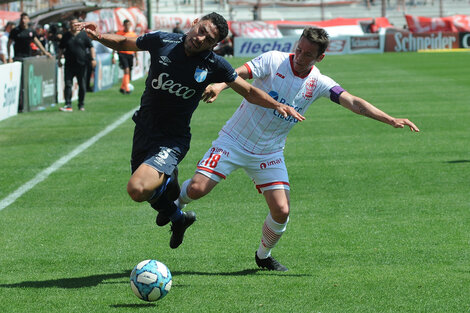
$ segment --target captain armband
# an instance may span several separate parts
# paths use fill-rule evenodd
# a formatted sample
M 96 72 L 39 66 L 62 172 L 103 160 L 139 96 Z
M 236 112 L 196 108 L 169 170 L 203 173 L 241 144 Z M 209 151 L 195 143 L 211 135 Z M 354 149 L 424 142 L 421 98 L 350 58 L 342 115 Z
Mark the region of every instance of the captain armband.
M 331 101 L 335 102 L 338 104 L 340 104 L 339 100 L 340 94 L 346 90 L 341 87 L 342 86 L 337 85 L 330 89 L 330 97 Z

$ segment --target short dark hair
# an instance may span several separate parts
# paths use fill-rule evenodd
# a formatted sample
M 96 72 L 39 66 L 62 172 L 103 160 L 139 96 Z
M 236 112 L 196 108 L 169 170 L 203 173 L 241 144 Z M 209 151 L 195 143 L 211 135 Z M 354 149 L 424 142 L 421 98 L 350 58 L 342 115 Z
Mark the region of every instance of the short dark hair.
M 24 17 L 25 16 L 29 17 L 29 15 L 25 12 L 23 12 L 22 14 L 21 12 L 20 19 Z
M 328 48 L 329 42 L 329 36 L 327 32 L 322 28 L 319 28 L 309 27 L 304 29 L 302 34 L 300 38 L 304 37 L 312 43 L 317 45 L 318 47 L 318 56 L 322 55 L 326 50 Z
M 130 23 L 130 20 L 126 19 L 123 21 L 123 25 L 127 23 Z
M 217 42 L 219 42 L 226 38 L 228 34 L 228 26 L 227 22 L 223 16 L 215 12 L 206 15 L 201 18 L 201 21 L 208 20 L 210 20 L 217 28 L 218 29 L 219 35 Z

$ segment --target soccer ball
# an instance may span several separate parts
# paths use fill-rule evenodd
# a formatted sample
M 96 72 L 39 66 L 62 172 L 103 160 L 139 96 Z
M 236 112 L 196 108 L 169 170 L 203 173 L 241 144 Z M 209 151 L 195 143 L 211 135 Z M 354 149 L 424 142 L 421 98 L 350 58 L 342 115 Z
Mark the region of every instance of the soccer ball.
M 171 273 L 166 265 L 156 260 L 145 260 L 136 265 L 132 271 L 130 277 L 130 285 L 135 295 L 139 298 L 145 301 L 156 301 L 161 299 L 167 295 L 171 288 L 172 282 L 172 277 Z
M 129 92 L 130 90 L 131 92 L 134 91 L 134 85 L 130 83 L 128 83 Z

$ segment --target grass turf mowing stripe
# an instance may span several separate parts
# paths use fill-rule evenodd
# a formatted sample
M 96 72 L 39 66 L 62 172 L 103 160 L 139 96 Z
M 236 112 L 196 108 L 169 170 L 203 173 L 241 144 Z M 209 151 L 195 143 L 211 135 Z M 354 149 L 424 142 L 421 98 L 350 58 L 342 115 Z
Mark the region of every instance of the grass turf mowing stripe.
M 72 151 L 55 162 L 50 166 L 36 175 L 34 178 L 24 184 L 12 193 L 2 200 L 0 202 L 0 211 L 7 207 L 14 202 L 25 193 L 35 187 L 39 183 L 43 181 L 51 174 L 57 170 L 61 167 L 66 163 L 75 157 L 95 143 L 100 139 L 115 129 L 131 117 L 134 113 L 136 109 L 132 109 L 132 110 L 126 113 L 113 123 L 109 125 L 103 130 L 76 148 Z

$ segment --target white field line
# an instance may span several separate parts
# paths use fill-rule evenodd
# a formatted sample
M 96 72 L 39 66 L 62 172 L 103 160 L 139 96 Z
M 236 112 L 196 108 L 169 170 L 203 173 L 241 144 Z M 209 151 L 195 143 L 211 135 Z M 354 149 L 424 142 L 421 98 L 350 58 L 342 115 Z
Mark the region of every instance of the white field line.
M 132 116 L 136 109 L 134 109 L 126 113 L 113 123 L 109 125 L 103 130 L 82 144 L 77 147 L 72 151 L 66 155 L 59 159 L 47 168 L 40 172 L 32 179 L 24 184 L 5 198 L 0 201 L 0 211 L 7 207 L 14 202 L 24 194 L 46 179 L 50 175 L 76 156 L 85 150 L 129 119 Z

